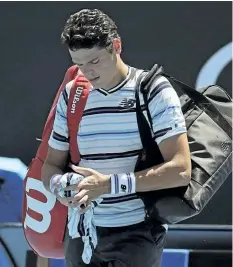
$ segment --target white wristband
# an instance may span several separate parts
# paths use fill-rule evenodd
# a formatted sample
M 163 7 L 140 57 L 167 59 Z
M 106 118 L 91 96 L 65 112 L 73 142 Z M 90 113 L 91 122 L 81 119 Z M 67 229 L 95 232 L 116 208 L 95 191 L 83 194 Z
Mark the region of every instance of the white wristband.
M 60 174 L 56 174 L 52 176 L 50 180 L 50 190 L 54 195 L 55 190 L 59 188 L 60 188 L 60 182 L 59 184 L 60 178 L 63 176 Z
M 136 179 L 134 173 L 130 172 L 132 173 L 113 174 L 110 175 L 111 179 L 111 194 L 126 193 L 135 193 L 136 191 Z

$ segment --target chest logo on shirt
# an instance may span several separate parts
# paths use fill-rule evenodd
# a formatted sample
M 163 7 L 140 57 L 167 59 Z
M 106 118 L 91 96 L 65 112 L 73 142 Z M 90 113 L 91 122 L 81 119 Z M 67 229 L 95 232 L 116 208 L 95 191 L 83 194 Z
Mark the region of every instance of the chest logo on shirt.
M 126 108 L 131 108 L 135 107 L 136 100 L 135 99 L 125 98 L 120 102 L 119 107 Z

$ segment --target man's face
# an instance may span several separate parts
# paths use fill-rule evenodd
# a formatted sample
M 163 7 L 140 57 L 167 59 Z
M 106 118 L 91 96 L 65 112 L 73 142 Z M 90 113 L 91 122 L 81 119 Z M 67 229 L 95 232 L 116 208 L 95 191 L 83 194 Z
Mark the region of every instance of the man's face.
M 78 65 L 78 66 L 86 78 L 90 81 L 94 88 L 103 88 L 107 89 L 109 85 L 110 86 L 113 79 L 117 73 L 117 54 L 115 51 L 111 53 L 104 48 L 94 47 L 90 49 L 78 49 L 77 51 L 73 51 L 69 50 L 73 63 Z

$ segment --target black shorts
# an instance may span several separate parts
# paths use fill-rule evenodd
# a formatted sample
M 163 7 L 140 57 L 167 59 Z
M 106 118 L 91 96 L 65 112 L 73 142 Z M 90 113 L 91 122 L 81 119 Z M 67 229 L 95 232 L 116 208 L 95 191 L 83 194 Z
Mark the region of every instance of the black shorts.
M 166 233 L 166 229 L 162 226 L 150 226 L 144 222 L 141 223 L 124 227 L 97 227 L 98 243 L 96 248 L 93 254 L 91 262 L 89 264 L 85 264 L 82 260 L 81 256 L 83 251 L 83 243 L 81 238 L 71 239 L 67 230 L 66 233 L 64 245 L 65 247 L 65 253 L 66 267 L 84 267 L 88 266 L 93 267 L 160 267 L 161 259 L 165 241 Z

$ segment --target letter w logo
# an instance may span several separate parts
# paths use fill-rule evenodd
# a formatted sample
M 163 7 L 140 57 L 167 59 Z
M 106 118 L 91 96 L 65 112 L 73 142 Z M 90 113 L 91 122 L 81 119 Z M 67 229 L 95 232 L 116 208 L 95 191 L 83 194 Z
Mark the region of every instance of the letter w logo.
M 43 233 L 47 231 L 50 225 L 51 221 L 51 216 L 50 211 L 54 208 L 56 201 L 56 197 L 45 189 L 42 182 L 38 180 L 31 177 L 28 177 L 26 185 L 26 191 L 28 194 L 30 190 L 34 190 L 38 191 L 45 196 L 45 197 L 47 201 L 43 202 L 31 197 L 27 194 L 26 193 L 27 203 L 27 211 L 24 223 L 24 228 L 28 227 L 35 231 L 39 233 Z M 28 213 L 28 209 L 30 209 L 35 212 L 41 215 L 42 216 L 42 220 L 37 220 L 31 217 Z

